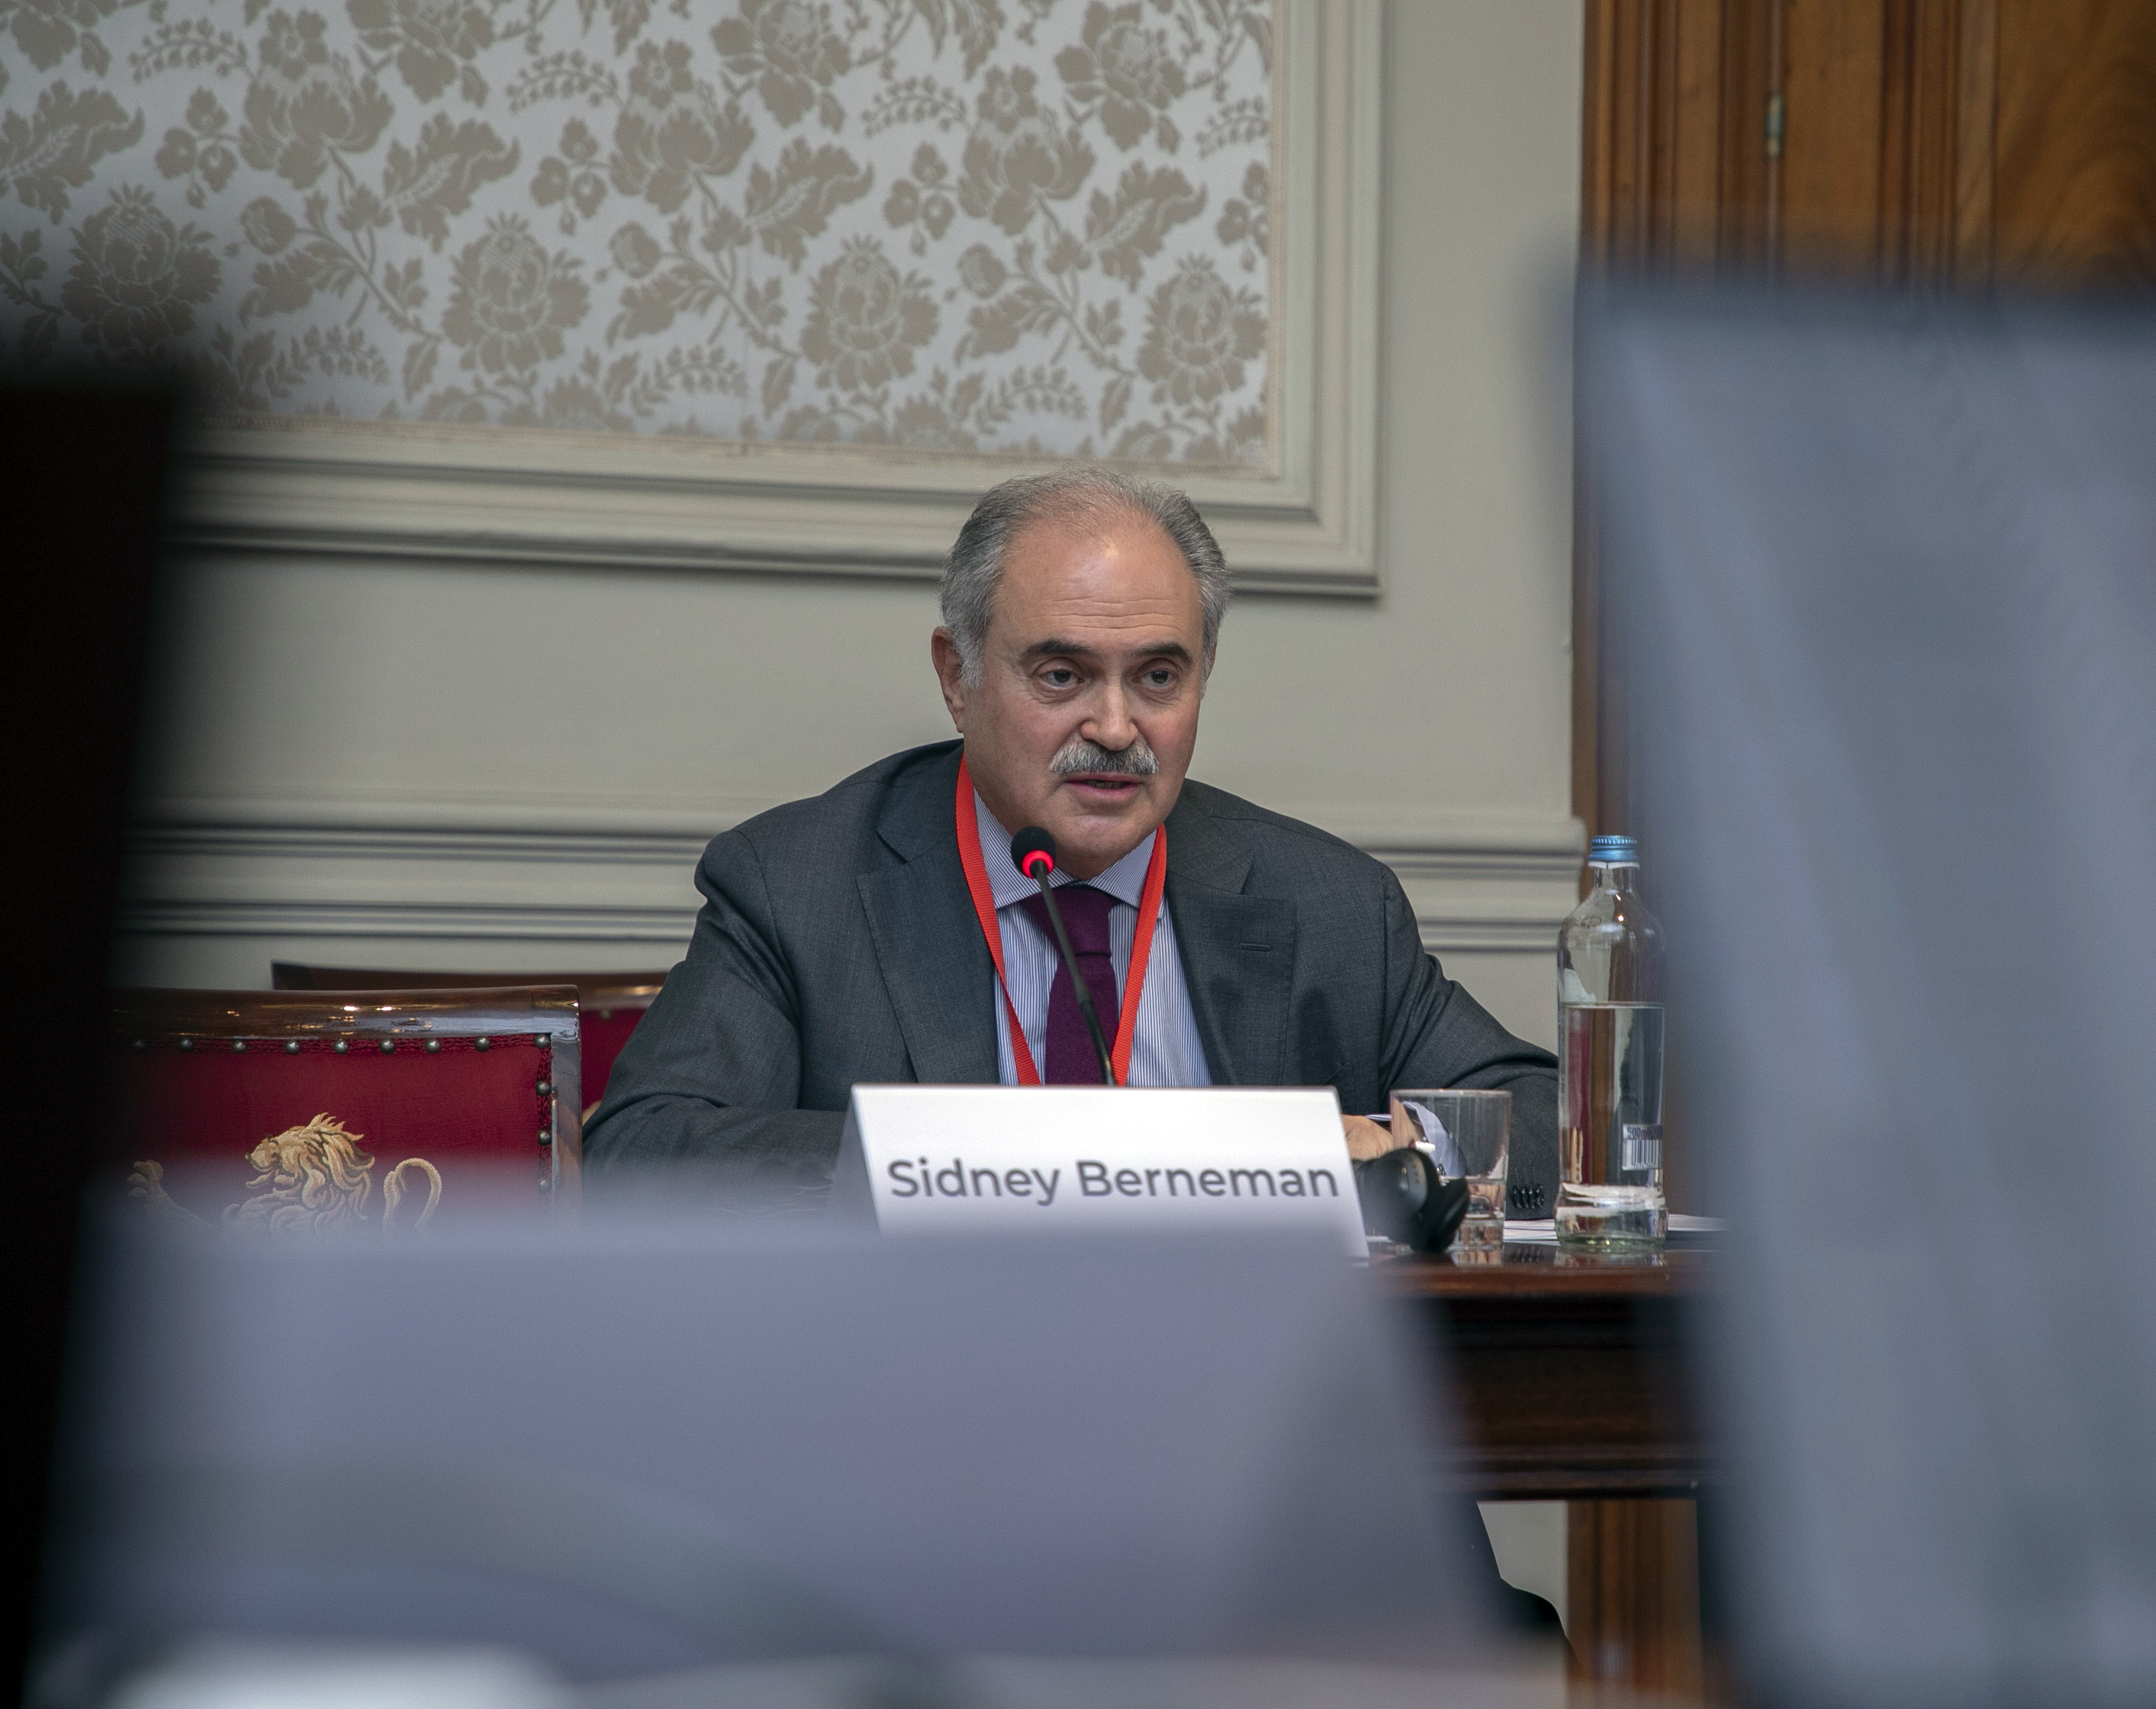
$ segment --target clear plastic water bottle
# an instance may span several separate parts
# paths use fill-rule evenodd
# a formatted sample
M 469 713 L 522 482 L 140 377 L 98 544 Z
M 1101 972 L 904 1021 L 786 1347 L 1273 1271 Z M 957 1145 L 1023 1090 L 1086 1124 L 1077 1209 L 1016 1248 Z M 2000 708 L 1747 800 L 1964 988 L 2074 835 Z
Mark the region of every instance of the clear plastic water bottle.
M 1563 1245 L 1609 1249 L 1652 1248 L 1665 1242 L 1667 1219 L 1662 1165 L 1663 1008 L 1663 938 L 1661 927 L 1643 906 L 1637 890 L 1640 869 L 1635 839 L 1614 835 L 1594 837 L 1588 860 L 1592 890 L 1560 928 L 1558 957 L 1560 1055 L 1560 1178 L 1555 1217 L 1558 1236 Z

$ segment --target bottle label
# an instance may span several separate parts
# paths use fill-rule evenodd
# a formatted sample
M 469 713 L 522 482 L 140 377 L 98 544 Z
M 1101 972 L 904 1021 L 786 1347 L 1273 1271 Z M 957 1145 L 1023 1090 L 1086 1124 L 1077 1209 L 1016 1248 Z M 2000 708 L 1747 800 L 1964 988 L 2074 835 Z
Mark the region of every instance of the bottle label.
M 1625 1171 L 1657 1169 L 1661 1167 L 1661 1128 L 1660 1124 L 1641 1124 L 1626 1123 L 1622 1126 L 1620 1168 Z

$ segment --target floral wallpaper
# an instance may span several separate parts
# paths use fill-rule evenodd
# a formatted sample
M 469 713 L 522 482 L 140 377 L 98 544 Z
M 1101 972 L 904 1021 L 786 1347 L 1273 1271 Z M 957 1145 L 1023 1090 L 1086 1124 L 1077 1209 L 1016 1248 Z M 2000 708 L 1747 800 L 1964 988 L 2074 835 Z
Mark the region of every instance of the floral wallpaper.
M 1270 0 L 0 0 L 0 360 L 22 366 L 173 364 L 216 412 L 350 416 L 1220 464 L 1265 459 L 1271 23 Z

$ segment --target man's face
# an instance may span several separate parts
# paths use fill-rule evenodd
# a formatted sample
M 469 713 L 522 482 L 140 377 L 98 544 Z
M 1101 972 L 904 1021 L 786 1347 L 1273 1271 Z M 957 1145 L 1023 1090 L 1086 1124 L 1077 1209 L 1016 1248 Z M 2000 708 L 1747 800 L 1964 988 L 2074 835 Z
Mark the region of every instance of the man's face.
M 1061 866 L 1076 878 L 1093 877 L 1135 847 L 1166 818 L 1178 795 L 1194 747 L 1203 682 L 1203 611 L 1196 580 L 1173 541 L 1150 518 L 1117 516 L 1106 521 L 1045 520 L 1023 531 L 1009 545 L 985 644 L 978 685 L 963 683 L 956 645 L 945 629 L 935 631 L 933 653 L 946 702 L 964 741 L 972 780 L 997 819 L 1012 831 L 1036 824 L 1055 834 Z

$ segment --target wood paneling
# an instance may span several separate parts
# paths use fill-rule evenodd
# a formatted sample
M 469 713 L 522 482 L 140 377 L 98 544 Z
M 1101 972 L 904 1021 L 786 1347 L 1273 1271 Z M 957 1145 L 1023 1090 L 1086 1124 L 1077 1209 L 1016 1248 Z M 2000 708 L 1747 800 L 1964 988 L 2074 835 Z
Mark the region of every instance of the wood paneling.
M 1568 1514 L 1567 1632 L 1573 1654 L 1574 1701 L 1595 1695 L 1576 1686 L 1610 1688 L 1616 1701 L 1634 1701 L 1633 1692 L 1657 1692 L 1681 1700 L 1697 1700 L 1703 1693 L 1696 1503 L 1689 1501 L 1606 1500 L 1570 1503 Z
M 1881 152 L 1888 93 L 1886 85 L 1888 0 L 1785 0 L 1783 62 L 1779 67 L 1784 117 L 1781 151 L 1781 230 L 1768 260 L 1776 264 L 1794 255 L 1809 268 L 1850 274 L 1866 273 L 1876 264 L 1885 182 Z
M 1696 1300 L 1710 1275 L 1703 1254 L 1678 1250 L 1651 1267 L 1620 1260 L 1562 1261 L 1553 1248 L 1512 1243 L 1495 1263 L 1402 1260 L 1373 1271 L 1390 1295 L 1418 1301 L 1417 1321 L 1440 1344 L 1452 1377 L 1461 1434 L 1457 1468 L 1462 1490 L 1482 1500 L 1691 1496 L 1717 1472 L 1689 1383 Z
M 2156 283 L 2156 6 L 2147 0 L 1999 0 L 1995 73 L 1997 115 L 1992 156 L 1994 264 L 1998 275 L 2142 285 Z
M 1587 29 L 1583 252 L 1589 266 L 1656 270 L 1744 258 L 1763 249 L 1773 202 L 1774 162 L 1763 148 L 1782 10 L 1780 1 L 1734 6 L 1720 0 L 1589 0 Z
M 1919 288 L 1984 289 L 1994 284 L 2156 284 L 2156 0 L 1588 0 L 1584 123 L 1582 265 L 1591 271 L 1807 274 Z M 1591 446 L 1580 446 L 1574 597 L 1573 808 L 1593 830 L 1628 830 L 1630 762 L 1623 680 L 1600 619 Z

